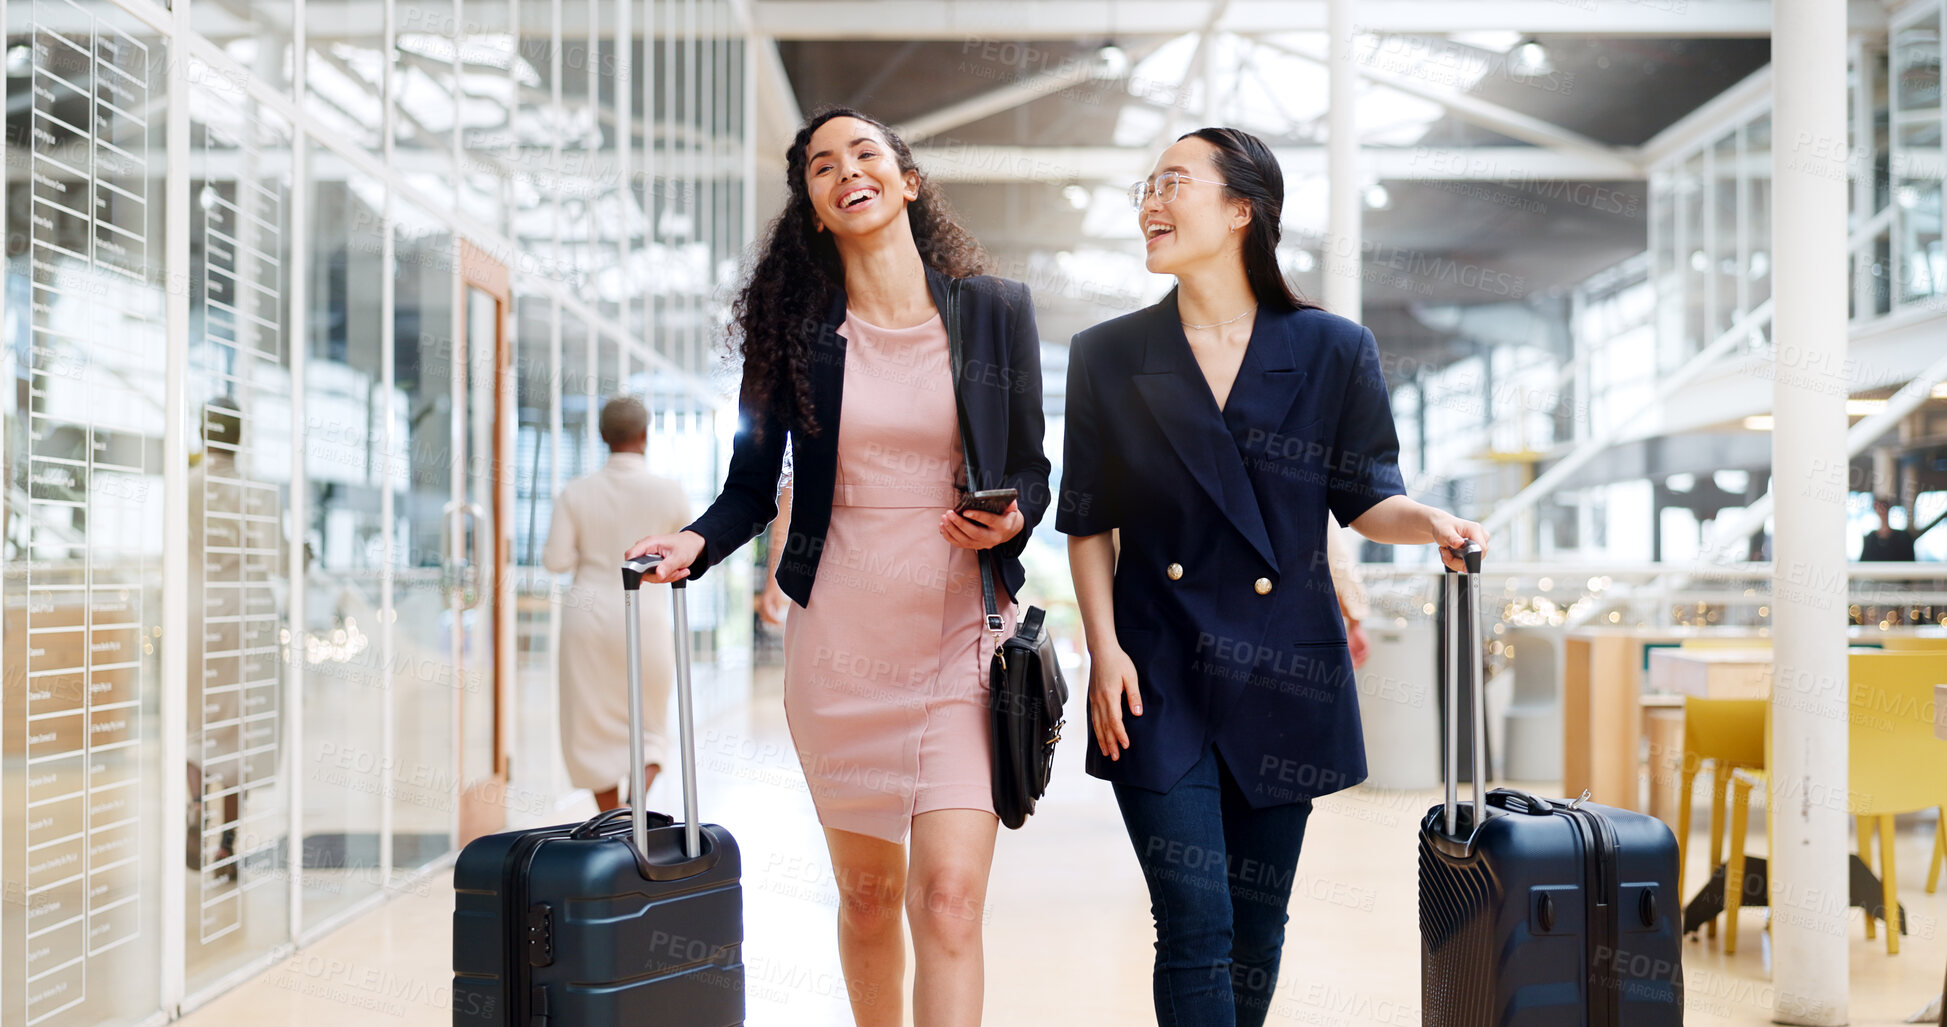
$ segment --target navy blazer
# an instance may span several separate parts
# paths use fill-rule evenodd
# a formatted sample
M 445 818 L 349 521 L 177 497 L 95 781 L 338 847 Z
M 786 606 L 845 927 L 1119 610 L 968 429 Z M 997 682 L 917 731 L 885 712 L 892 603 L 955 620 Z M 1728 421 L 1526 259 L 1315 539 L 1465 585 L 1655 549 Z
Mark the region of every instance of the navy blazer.
M 1345 525 L 1404 487 L 1397 463 L 1398 443 L 1375 340 L 1363 326 L 1315 308 L 1279 313 L 1261 308 L 1227 404 L 1220 410 L 1184 336 L 1174 292 L 1156 305 L 1091 328 L 1075 338 L 1070 355 L 1059 531 L 1083 536 L 1121 529 L 1113 592 L 1115 632 L 1137 668 L 1145 714 L 1123 716 L 1131 747 L 1113 762 L 1090 744 L 1088 773 L 1111 781 L 1167 792 L 1212 744 L 1255 808 L 1292 802 L 1350 787 L 1367 776 L 1355 682 L 1323 538 L 1328 513 Z
M 814 436 L 792 431 L 773 413 L 744 407 L 724 488 L 708 509 L 686 528 L 703 536 L 706 546 L 690 569 L 697 578 L 768 526 L 777 514 L 776 500 L 788 435 L 793 460 L 794 498 L 786 544 L 775 571 L 780 589 L 801 606 L 808 606 L 827 531 L 836 484 L 846 341 L 838 331 L 845 318 L 846 298 L 841 287 L 833 297 L 813 352 L 811 393 L 821 431 Z M 981 488 L 1014 487 L 1026 524 L 1016 536 L 990 551 L 1008 596 L 1017 596 L 1025 578 L 1019 557 L 1050 500 L 1049 463 L 1043 452 L 1044 423 L 1039 335 L 1027 286 L 1010 280 L 981 276 L 965 279 L 961 290 L 962 368 L 958 391 L 972 437 L 967 440 Z M 936 307 L 945 310 L 948 277 L 928 266 L 927 279 Z M 761 440 L 752 430 L 763 424 Z

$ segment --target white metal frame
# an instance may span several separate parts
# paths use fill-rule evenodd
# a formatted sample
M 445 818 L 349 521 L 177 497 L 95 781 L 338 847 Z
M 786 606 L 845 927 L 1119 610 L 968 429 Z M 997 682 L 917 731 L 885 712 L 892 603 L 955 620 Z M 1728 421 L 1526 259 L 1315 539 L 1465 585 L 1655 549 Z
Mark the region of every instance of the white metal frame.
M 1127 35 L 1181 34 L 1198 31 L 1203 19 L 1202 5 L 1169 0 L 754 0 L 750 3 L 758 29 L 778 39 L 964 39 L 984 36 L 1011 40 L 1090 37 L 1114 22 Z M 1361 25 L 1373 31 L 1434 34 L 1503 28 L 1538 34 L 1698 37 L 1716 36 L 1761 37 L 1772 31 L 1774 5 L 1768 0 L 1714 0 L 1710 3 L 1581 5 L 1544 0 L 1496 0 L 1490 3 L 1457 4 L 1443 0 L 1363 0 L 1358 11 Z M 1221 32 L 1314 32 L 1327 30 L 1327 0 L 1233 0 L 1214 28 Z M 1886 11 L 1874 0 L 1848 0 L 1848 21 L 1855 26 L 1885 27 Z
M 1851 158 L 1846 164 L 1858 217 L 1849 234 L 1854 310 L 1850 322 L 1855 332 L 1883 322 L 1904 323 L 1913 318 L 1939 316 L 1941 295 L 1902 301 L 1897 277 L 1901 272 L 1904 216 L 1896 197 L 1897 181 L 1892 182 L 1885 207 L 1868 211 L 1875 200 L 1872 171 L 1874 109 L 1867 89 L 1853 90 Z M 1680 175 L 1683 162 L 1700 153 L 1705 167 L 1705 229 L 1711 229 L 1710 207 L 1715 201 L 1709 187 L 1714 144 L 1728 132 L 1735 134 L 1740 169 L 1747 163 L 1749 125 L 1771 110 L 1771 66 L 1766 66 L 1655 137 L 1640 149 L 1651 174 Z M 1947 5 L 1940 0 L 1919 0 L 1893 14 L 1887 26 L 1891 34 L 1930 20 L 1939 28 L 1947 18 Z M 1882 230 L 1889 236 L 1888 312 L 1880 315 L 1874 308 L 1874 283 L 1867 269 L 1873 264 L 1875 240 Z M 1891 62 L 1892 46 L 1876 50 L 1855 22 L 1848 52 L 1863 87 L 1864 61 Z M 1750 248 L 1747 229 L 1749 181 L 1739 175 L 1739 267 L 1745 271 Z M 1678 210 L 1675 245 L 1679 275 L 1688 274 L 1685 252 L 1692 245 L 1690 229 Z M 1902 151 L 1896 125 L 1890 127 L 1889 158 L 1895 170 L 1901 165 Z M 1748 280 L 1740 276 L 1739 309 L 1748 308 Z M 1947 101 L 1936 111 L 1947 139 Z M 1898 108 L 1897 84 L 1889 83 L 1889 103 Z M 1714 291 L 1714 273 L 1706 272 L 1704 287 Z M 1659 244 L 1652 230 L 1652 248 Z

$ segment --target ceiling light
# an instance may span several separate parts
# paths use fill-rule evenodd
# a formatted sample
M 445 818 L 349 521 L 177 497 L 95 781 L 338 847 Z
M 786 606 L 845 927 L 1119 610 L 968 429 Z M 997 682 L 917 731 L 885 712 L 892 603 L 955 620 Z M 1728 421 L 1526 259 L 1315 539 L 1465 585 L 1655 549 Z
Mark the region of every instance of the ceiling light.
M 1128 73 L 1129 62 L 1126 52 L 1113 41 L 1109 40 L 1103 43 L 1096 51 L 1094 57 L 1094 73 L 1098 78 L 1113 79 L 1121 79 Z
M 7 50 L 6 59 L 6 71 L 9 77 L 23 77 L 30 73 L 32 68 L 32 49 L 25 43 L 12 46 Z
M 1386 209 L 1390 206 L 1390 193 L 1383 184 L 1375 184 L 1367 188 L 1364 195 L 1364 202 L 1368 208 L 1379 210 Z
M 1850 416 L 1866 416 L 1878 413 L 1884 410 L 1888 404 L 1886 399 L 1847 399 L 1846 404 L 1846 413 Z
M 1707 272 L 1710 267 L 1709 258 L 1701 248 L 1692 252 L 1690 256 L 1690 266 L 1692 270 L 1700 273 Z
M 1079 211 L 1087 209 L 1092 198 L 1088 189 L 1078 184 L 1069 184 L 1063 188 L 1062 194 L 1064 198 L 1073 209 Z
M 1314 270 L 1318 264 L 1315 257 L 1309 250 L 1300 248 L 1296 250 L 1292 257 L 1292 268 L 1298 273 L 1308 273 Z M 1947 389 L 1947 384 L 1937 388 Z
M 1753 431 L 1773 431 L 1774 419 L 1772 415 L 1754 415 L 1743 418 L 1743 425 L 1745 429 Z
M 1523 76 L 1536 76 L 1549 74 L 1553 69 L 1550 57 L 1546 49 L 1535 39 L 1530 37 L 1514 47 L 1509 53 L 1509 67 L 1515 74 Z
M 1947 400 L 1947 381 L 1933 385 L 1929 396 L 1934 399 L 1940 399 Z

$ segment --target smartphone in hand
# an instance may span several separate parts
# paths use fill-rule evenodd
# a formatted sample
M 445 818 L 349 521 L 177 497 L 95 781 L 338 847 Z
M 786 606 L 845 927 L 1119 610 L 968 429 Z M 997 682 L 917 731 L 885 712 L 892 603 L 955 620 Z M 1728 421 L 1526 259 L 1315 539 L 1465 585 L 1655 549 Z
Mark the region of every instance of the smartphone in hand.
M 962 493 L 954 512 L 963 514 L 969 510 L 978 510 L 999 515 L 1018 499 L 1018 490 L 1014 488 L 1001 488 L 966 492 Z

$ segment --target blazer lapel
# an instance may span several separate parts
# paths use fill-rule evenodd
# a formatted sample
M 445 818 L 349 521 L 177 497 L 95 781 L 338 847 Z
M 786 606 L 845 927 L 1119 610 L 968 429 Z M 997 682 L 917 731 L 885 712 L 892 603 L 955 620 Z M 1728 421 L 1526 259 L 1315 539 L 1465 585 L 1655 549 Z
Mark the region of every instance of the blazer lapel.
M 1007 424 L 1006 394 L 1004 390 L 983 384 L 1007 380 L 993 366 L 993 350 L 968 327 L 979 322 L 972 312 L 977 293 L 963 283 L 960 289 L 960 325 L 946 325 L 949 332 L 957 330 L 961 336 L 961 366 L 953 384 L 956 401 L 964 412 L 971 437 L 964 440 L 973 464 L 978 488 L 990 488 L 1003 478 L 1005 469 L 1000 463 L 1000 453 L 988 436 L 994 426 Z M 926 271 L 927 283 L 934 302 L 944 321 L 947 309 L 948 276 L 928 265 Z
M 1290 316 L 1278 314 L 1262 315 L 1255 330 L 1258 334 L 1229 396 L 1225 410 L 1226 420 L 1261 427 L 1265 432 L 1276 433 L 1282 428 L 1305 383 L 1306 373 L 1299 369 Z
M 847 342 L 838 330 L 845 318 L 846 296 L 842 286 L 835 291 L 819 334 L 813 340 L 810 368 L 811 398 L 821 430 L 817 438 L 800 440 L 794 444 L 794 460 L 810 456 L 831 467 L 835 482 L 837 455 L 837 440 L 840 426 Z
M 1277 562 L 1246 467 L 1179 325 L 1174 293 L 1158 306 L 1146 336 L 1142 371 L 1131 377 L 1151 413 L 1188 471 L 1234 526 L 1275 570 Z

